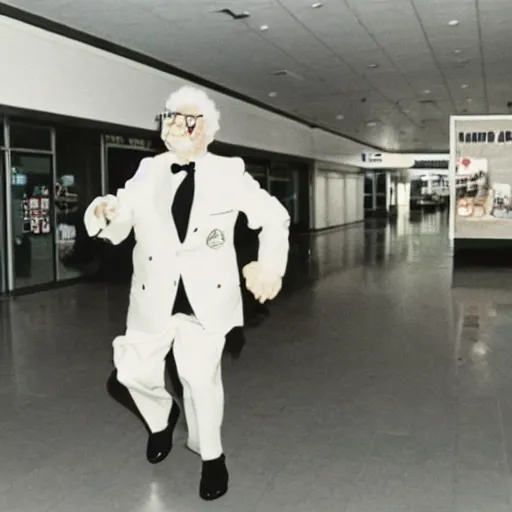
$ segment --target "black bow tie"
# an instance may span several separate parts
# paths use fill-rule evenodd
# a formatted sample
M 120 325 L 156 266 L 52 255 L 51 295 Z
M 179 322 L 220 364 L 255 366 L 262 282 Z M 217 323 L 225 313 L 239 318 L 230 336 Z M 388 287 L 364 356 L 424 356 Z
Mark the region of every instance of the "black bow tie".
M 195 171 L 195 162 L 189 162 L 188 164 L 182 165 L 175 163 L 171 165 L 171 170 L 173 174 L 176 174 L 182 171 L 191 172 Z

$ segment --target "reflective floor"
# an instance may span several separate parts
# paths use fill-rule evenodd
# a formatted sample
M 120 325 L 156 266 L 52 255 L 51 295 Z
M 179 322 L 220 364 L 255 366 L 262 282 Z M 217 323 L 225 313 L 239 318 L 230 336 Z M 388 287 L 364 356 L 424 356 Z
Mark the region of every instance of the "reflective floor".
M 512 292 L 505 275 L 464 273 L 452 289 L 452 270 L 446 218 L 435 215 L 399 219 L 392 225 L 376 221 L 297 240 L 292 251 L 290 277 L 282 297 L 272 306 L 270 319 L 257 330 L 248 332 L 248 343 L 239 361 L 226 360 L 224 369 L 227 398 L 224 439 L 231 476 L 230 493 L 218 502 L 203 503 L 197 495 L 199 460 L 182 446 L 185 439 L 183 424 L 178 427 L 174 452 L 162 465 L 150 466 L 144 459 L 146 435 L 140 423 L 108 397 L 103 386 L 111 368 L 110 340 L 122 329 L 126 291 L 123 287 L 92 284 L 37 294 L 1 303 L 0 384 L 0 508 L 1 512 L 107 512 L 200 512 L 204 510 L 231 512 L 495 512 L 512 510 L 510 493 L 512 445 Z

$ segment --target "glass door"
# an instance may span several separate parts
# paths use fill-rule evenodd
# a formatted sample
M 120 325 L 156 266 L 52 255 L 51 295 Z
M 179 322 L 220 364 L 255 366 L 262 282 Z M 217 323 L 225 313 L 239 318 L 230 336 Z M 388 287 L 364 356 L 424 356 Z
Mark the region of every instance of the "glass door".
M 19 289 L 53 282 L 55 278 L 55 249 L 53 212 L 53 155 L 26 151 L 12 151 L 10 157 L 10 183 L 11 199 L 10 203 L 11 223 L 11 235 L 13 271 L 13 289 Z
M 0 293 L 5 293 L 7 290 L 7 256 L 6 245 L 5 243 L 7 239 L 6 230 L 6 199 L 5 176 L 5 164 L 6 154 L 4 151 L 0 151 Z

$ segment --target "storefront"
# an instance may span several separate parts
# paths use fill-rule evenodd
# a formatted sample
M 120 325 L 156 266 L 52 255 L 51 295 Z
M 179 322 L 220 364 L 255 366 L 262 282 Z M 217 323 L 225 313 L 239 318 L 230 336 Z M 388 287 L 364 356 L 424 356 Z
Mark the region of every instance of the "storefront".
M 2 119 L 2 155 L 0 168 L 1 188 L 0 224 L 1 228 L 0 259 L 2 271 L 1 288 L 2 293 L 34 289 L 59 281 L 64 281 L 85 275 L 95 270 L 92 254 L 92 241 L 84 245 L 85 235 L 81 219 L 88 199 L 101 192 L 101 174 L 100 141 L 85 130 L 64 128 L 57 125 L 33 122 L 14 117 Z M 89 252 L 90 258 L 87 262 L 87 246 L 91 246 Z
M 120 274 L 126 275 L 131 265 L 131 251 L 134 241 L 132 236 L 119 247 L 109 248 L 87 236 L 82 220 L 85 209 L 94 197 L 107 193 L 115 193 L 133 174 L 142 158 L 158 153 L 164 149 L 157 134 L 123 129 L 111 130 L 100 127 L 87 127 L 57 120 L 43 121 L 12 116 L 0 118 L 0 262 L 1 266 L 0 293 L 17 293 L 40 289 L 56 283 L 69 282 L 98 274 L 100 268 L 105 269 L 105 262 L 112 262 L 106 268 L 116 268 Z M 309 162 L 215 143 L 212 149 L 215 153 L 243 157 L 250 173 L 285 205 L 291 215 L 293 229 L 309 229 L 309 194 L 310 172 Z

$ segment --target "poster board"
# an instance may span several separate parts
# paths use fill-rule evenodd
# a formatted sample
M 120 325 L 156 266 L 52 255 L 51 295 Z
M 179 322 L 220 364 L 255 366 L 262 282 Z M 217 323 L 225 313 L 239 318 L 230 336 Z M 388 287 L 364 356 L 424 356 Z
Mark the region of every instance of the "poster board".
M 450 193 L 451 197 L 450 214 L 450 235 L 452 239 L 512 239 L 512 116 L 452 116 L 450 122 Z

